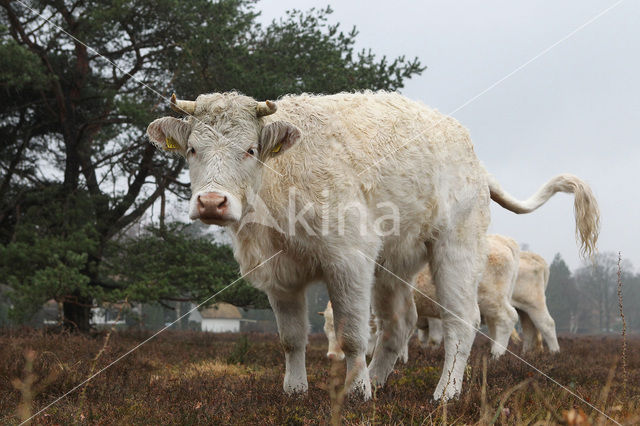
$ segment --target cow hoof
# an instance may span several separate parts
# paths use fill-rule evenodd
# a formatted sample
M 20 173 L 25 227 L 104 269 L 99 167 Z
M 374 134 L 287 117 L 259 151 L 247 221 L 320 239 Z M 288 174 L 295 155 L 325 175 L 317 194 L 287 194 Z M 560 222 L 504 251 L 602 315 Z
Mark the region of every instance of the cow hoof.
M 506 352 L 504 351 L 498 351 L 494 352 L 492 351 L 491 355 L 493 360 L 497 360 Z
M 440 389 L 439 385 L 433 395 L 433 402 L 446 402 L 457 398 L 460 394 L 460 390 L 454 388 L 456 387 L 450 385 L 445 389 Z
M 349 389 L 349 394 L 350 398 L 363 400 L 366 401 L 370 400 L 372 397 L 371 383 L 367 380 L 357 380 L 359 381 L 354 381 L 351 385 Z
M 294 396 L 300 396 L 305 394 L 308 390 L 308 385 L 306 381 L 305 382 L 289 383 L 285 382 L 283 387 L 284 391 L 287 395 Z

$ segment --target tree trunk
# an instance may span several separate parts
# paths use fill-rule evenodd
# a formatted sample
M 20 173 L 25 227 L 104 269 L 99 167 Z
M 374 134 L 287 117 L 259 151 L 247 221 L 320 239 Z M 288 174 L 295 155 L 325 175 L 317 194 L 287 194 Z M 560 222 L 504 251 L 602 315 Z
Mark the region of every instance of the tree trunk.
M 159 223 L 160 227 L 161 235 L 165 235 L 166 228 L 165 225 L 165 216 L 166 198 L 164 189 L 162 189 L 161 196 L 161 206 Z
M 77 295 L 74 295 L 63 303 L 64 324 L 67 328 L 85 333 L 90 330 L 91 310 L 93 300 L 89 297 Z
M 576 312 L 572 311 L 571 313 L 570 311 L 569 328 L 569 332 L 572 334 L 577 334 L 578 328 L 578 316 Z
M 181 309 L 181 303 L 182 302 L 178 301 L 175 303 L 176 323 L 177 321 L 176 326 L 175 328 L 181 330 L 183 329 L 182 325 L 182 321 L 180 318 L 182 314 Z

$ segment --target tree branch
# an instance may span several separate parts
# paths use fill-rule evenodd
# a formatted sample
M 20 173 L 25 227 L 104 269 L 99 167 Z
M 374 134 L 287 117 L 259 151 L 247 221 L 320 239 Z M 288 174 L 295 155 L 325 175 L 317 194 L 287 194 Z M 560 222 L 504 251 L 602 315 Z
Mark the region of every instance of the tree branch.
M 177 178 L 184 165 L 184 159 L 178 160 L 176 165 L 162 180 L 158 185 L 155 191 L 144 201 L 128 214 L 119 218 L 111 227 L 108 231 L 105 237 L 110 238 L 118 232 L 118 230 L 123 228 L 134 221 L 140 218 L 145 211 L 154 203 L 161 194 L 166 185 L 167 178 Z
M 136 42 L 135 38 L 131 30 L 125 25 L 125 31 L 128 35 L 131 41 L 131 47 L 134 49 L 136 57 L 136 62 L 129 71 L 124 73 L 121 77 L 114 82 L 115 88 L 117 90 L 120 88 L 140 70 L 144 64 L 144 58 L 141 54 L 140 49 Z
M 24 151 L 28 145 L 31 139 L 29 132 L 24 135 L 23 140 L 14 156 L 13 156 L 8 168 L 7 169 L 6 174 L 0 187 L 0 199 L 3 199 L 5 194 L 9 187 L 9 184 L 15 172 L 18 165 L 22 159 L 22 155 Z M 19 129 L 22 127 L 24 120 L 24 112 L 21 112 L 20 120 L 15 128 L 15 134 L 17 134 Z

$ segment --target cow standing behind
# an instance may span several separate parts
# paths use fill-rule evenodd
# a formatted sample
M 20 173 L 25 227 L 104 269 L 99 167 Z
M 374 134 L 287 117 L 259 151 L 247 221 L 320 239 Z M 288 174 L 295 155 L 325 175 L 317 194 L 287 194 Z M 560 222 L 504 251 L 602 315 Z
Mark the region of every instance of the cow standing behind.
M 485 236 L 489 221 L 489 196 L 504 207 L 519 213 L 533 211 L 558 191 L 576 191 L 575 178 L 565 174 L 550 181 L 529 200 L 521 203 L 505 193 L 477 160 L 469 134 L 456 120 L 393 92 L 346 93 L 327 96 L 285 96 L 276 104 L 233 93 L 200 95 L 195 101 L 174 101 L 175 107 L 191 115 L 185 121 L 168 116 L 151 122 L 147 130 L 150 140 L 163 150 L 173 150 L 187 159 L 191 182 L 190 218 L 228 227 L 241 273 L 256 287 L 266 292 L 275 314 L 286 361 L 284 390 L 289 393 L 308 390 L 305 360 L 308 327 L 305 288 L 317 279 L 326 282 L 337 323 L 350 377 L 352 387 L 367 399 L 371 397 L 370 377 L 379 384 L 384 383 L 415 324 L 416 312 L 409 283 L 427 262 L 431 267 L 439 299 L 446 309 L 443 315 L 445 354 L 444 370 L 433 396 L 449 398 L 460 392 L 467 360 L 480 318 L 477 303 L 477 287 L 486 257 Z M 581 185 L 575 193 L 577 227 L 587 252 L 593 251 L 597 237 L 597 207 L 587 187 Z M 379 340 L 367 370 L 365 357 L 370 305 L 378 318 Z
M 515 307 L 522 326 L 523 340 L 522 352 L 525 353 L 532 350 L 543 350 L 542 341 L 544 340 L 550 352 L 559 352 L 559 347 L 555 327 L 555 323 L 548 310 L 545 293 L 549 278 L 549 267 L 543 258 L 537 254 L 525 251 L 520 253 L 520 259 L 516 281 L 510 303 Z M 416 297 L 416 302 L 418 313 L 418 325 L 423 324 L 423 329 L 419 331 L 420 341 L 430 346 L 439 346 L 442 341 L 441 329 L 443 324 L 439 318 L 430 316 L 425 319 L 422 315 L 431 315 L 432 311 L 422 306 Z M 422 291 L 431 291 L 432 286 Z M 428 320 L 428 326 L 424 325 Z
M 492 340 L 491 353 L 496 358 L 502 355 L 506 350 L 510 336 L 517 321 L 518 315 L 511 302 L 512 295 L 516 282 L 520 256 L 520 250 L 515 240 L 501 235 L 487 235 L 488 252 L 484 271 L 478 287 L 478 302 L 482 320 L 488 326 L 489 336 Z M 441 334 L 441 327 L 439 319 L 443 312 L 437 301 L 436 288 L 433 282 L 429 268 L 425 267 L 419 274 L 417 279 L 415 296 L 418 318 L 416 325 L 421 343 L 440 344 Z
M 549 267 L 545 260 L 537 254 L 525 251 L 521 253 L 521 261 L 515 288 L 512 297 L 512 304 L 516 309 L 520 318 L 523 337 L 523 353 L 539 347 L 540 336 L 544 340 L 550 352 L 556 352 L 560 350 L 556 334 L 555 323 L 548 310 L 545 293 L 549 279 Z
M 520 250 L 517 244 L 513 239 L 499 235 L 487 235 L 488 253 L 483 274 L 478 287 L 478 302 L 481 318 L 488 326 L 492 344 L 491 350 L 492 354 L 496 358 L 504 354 L 517 319 L 518 315 L 511 303 L 512 294 L 514 289 L 517 275 L 520 255 Z M 432 279 L 430 270 L 428 265 L 416 276 L 414 298 L 417 311 L 417 320 L 416 325 L 420 342 L 425 345 L 440 346 L 442 338 L 441 308 L 437 302 L 436 289 Z M 330 302 L 323 314 L 325 318 L 324 330 L 328 340 L 328 350 L 327 357 L 341 360 L 343 356 L 336 336 L 332 310 Z M 408 347 L 404 352 L 405 362 L 408 351 Z M 374 326 L 371 333 L 377 332 Z

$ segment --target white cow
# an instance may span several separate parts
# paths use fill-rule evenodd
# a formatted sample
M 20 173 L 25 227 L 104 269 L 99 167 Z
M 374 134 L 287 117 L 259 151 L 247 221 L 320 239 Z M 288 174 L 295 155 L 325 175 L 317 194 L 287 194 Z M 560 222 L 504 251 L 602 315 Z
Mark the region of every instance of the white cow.
M 517 278 L 511 299 L 511 304 L 515 307 L 522 326 L 523 338 L 522 353 L 535 349 L 542 349 L 542 339 L 546 343 L 551 353 L 559 351 L 554 321 L 547 308 L 545 293 L 549 277 L 549 267 L 543 258 L 537 254 L 525 251 L 520 253 L 520 259 Z M 442 323 L 438 316 L 423 318 L 423 315 L 431 315 L 432 311 L 421 312 L 420 305 L 416 296 L 416 303 L 418 307 L 418 323 L 420 340 L 426 345 L 437 347 L 442 343 L 441 327 Z M 517 334 L 512 333 L 511 337 L 517 339 Z
M 488 235 L 487 239 L 489 248 L 484 271 L 478 287 L 478 303 L 483 322 L 487 324 L 489 331 L 489 336 L 492 340 L 491 353 L 496 358 L 505 353 L 510 337 L 518 318 L 517 313 L 511 303 L 512 294 L 515 286 L 520 256 L 520 250 L 515 240 L 501 235 Z M 426 267 L 420 273 L 416 282 L 415 298 L 418 316 L 417 325 L 420 342 L 425 344 L 440 345 L 442 327 L 439 320 L 442 311 L 437 302 L 436 288 L 432 280 L 430 269 Z
M 501 235 L 487 235 L 488 254 L 483 275 L 478 287 L 478 302 L 482 320 L 489 326 L 489 336 L 493 339 L 491 353 L 496 358 L 504 354 L 518 317 L 517 313 L 511 303 L 512 294 L 514 289 L 520 255 L 520 250 L 515 240 Z M 441 307 L 437 304 L 436 288 L 431 277 L 430 269 L 427 265 L 416 277 L 414 297 L 417 310 L 417 320 L 416 325 L 420 342 L 424 345 L 440 346 L 442 337 Z M 335 334 L 332 308 L 330 302 L 323 314 L 325 318 L 324 330 L 328 340 L 328 348 L 327 357 L 340 359 L 344 358 Z M 402 355 L 406 363 L 408 353 L 407 346 Z M 371 333 L 375 336 L 376 328 L 372 327 Z
M 361 393 L 367 400 L 371 395 L 370 378 L 383 385 L 417 319 L 411 289 L 408 285 L 428 261 L 432 269 L 439 299 L 451 314 L 443 314 L 445 357 L 443 373 L 433 396 L 449 398 L 460 392 L 466 364 L 480 316 L 477 306 L 477 287 L 486 254 L 485 235 L 489 223 L 489 198 L 517 213 L 532 212 L 558 191 L 575 192 L 577 226 L 585 253 L 594 251 L 598 228 L 598 208 L 588 187 L 572 175 L 560 175 L 543 186 L 532 198 L 522 203 L 504 192 L 477 159 L 468 132 L 456 120 L 393 92 L 345 93 L 327 96 L 301 95 L 284 97 L 277 102 L 261 102 L 234 92 L 201 95 L 194 101 L 174 101 L 175 108 L 190 115 L 186 120 L 170 117 L 158 118 L 146 129 L 150 140 L 160 148 L 186 157 L 191 181 L 190 218 L 228 227 L 240 271 L 254 286 L 266 292 L 275 314 L 287 364 L 283 387 L 287 393 L 304 392 L 308 387 L 305 363 L 308 323 L 304 288 L 318 280 L 326 282 L 337 323 L 344 324 L 337 332 L 346 356 L 347 374 L 354 379 L 349 390 Z M 367 370 L 366 357 L 370 305 L 374 309 L 380 328 L 375 352 Z
M 549 278 L 549 267 L 543 258 L 537 254 L 525 251 L 521 253 L 521 257 L 518 275 L 512 298 L 512 303 L 519 315 L 522 327 L 523 341 L 523 353 L 541 346 L 539 343 L 542 338 L 551 352 L 556 352 L 560 350 L 556 334 L 555 323 L 549 312 L 547 307 L 545 293 Z

